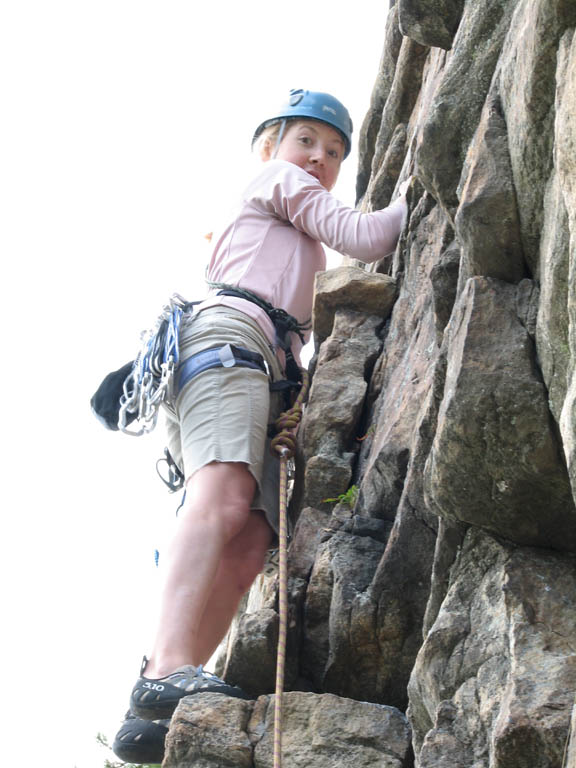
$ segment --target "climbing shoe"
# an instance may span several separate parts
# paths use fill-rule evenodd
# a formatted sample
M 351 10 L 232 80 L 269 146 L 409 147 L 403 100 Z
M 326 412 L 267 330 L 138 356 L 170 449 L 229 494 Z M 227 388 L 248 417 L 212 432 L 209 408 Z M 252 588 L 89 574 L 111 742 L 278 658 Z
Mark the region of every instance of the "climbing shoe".
M 180 666 L 175 672 L 158 679 L 147 678 L 142 675 L 148 660 L 144 659 L 140 675 L 133 689 L 130 700 L 130 708 L 132 713 L 147 720 L 159 720 L 171 717 L 178 703 L 183 697 L 203 692 L 214 692 L 241 699 L 251 699 L 248 695 L 238 687 L 230 685 L 214 675 L 203 670 L 202 666 L 195 667 L 191 665 Z
M 125 762 L 140 764 L 160 764 L 164 758 L 165 739 L 169 726 L 169 720 L 151 721 L 137 717 L 128 712 L 113 742 L 112 749 L 115 755 Z

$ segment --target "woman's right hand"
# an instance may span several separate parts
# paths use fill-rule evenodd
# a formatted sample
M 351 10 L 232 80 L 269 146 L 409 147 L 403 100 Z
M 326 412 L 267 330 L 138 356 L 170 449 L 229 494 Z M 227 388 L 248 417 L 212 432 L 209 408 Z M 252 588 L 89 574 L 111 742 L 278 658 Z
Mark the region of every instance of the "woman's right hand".
M 414 178 L 415 177 L 411 176 L 403 182 L 402 183 L 399 188 L 400 197 L 401 196 L 405 196 Z

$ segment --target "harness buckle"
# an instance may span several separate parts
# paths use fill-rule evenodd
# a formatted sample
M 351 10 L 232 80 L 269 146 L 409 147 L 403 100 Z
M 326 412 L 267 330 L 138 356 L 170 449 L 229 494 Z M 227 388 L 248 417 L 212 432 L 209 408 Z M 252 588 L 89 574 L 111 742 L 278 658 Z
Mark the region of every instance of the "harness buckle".
M 218 350 L 218 355 L 222 365 L 225 368 L 230 368 L 236 366 L 236 360 L 232 350 L 231 346 L 228 342 Z

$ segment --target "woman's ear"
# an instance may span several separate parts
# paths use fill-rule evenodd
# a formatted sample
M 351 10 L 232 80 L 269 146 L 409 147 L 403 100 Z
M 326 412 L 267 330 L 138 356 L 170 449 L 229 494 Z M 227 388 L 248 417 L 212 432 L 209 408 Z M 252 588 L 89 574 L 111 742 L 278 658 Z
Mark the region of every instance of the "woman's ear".
M 269 137 L 265 137 L 261 143 L 259 149 L 260 158 L 263 162 L 267 162 L 272 158 L 274 149 L 274 145 Z

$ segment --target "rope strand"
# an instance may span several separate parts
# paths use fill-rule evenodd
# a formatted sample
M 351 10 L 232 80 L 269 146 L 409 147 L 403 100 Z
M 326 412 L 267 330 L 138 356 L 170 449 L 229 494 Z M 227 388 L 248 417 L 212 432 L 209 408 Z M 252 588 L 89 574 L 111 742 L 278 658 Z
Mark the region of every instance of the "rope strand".
M 280 458 L 279 537 L 279 631 L 276 674 L 275 697 L 273 768 L 282 768 L 282 734 L 283 702 L 288 614 L 287 544 L 288 538 L 287 513 L 288 460 L 294 455 L 296 448 L 296 432 L 302 416 L 304 402 L 308 393 L 309 382 L 308 373 L 302 369 L 302 386 L 294 404 L 291 408 L 280 415 L 275 424 L 278 433 L 271 442 L 271 451 Z

